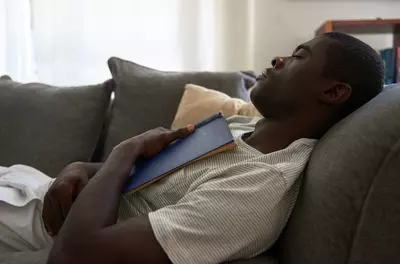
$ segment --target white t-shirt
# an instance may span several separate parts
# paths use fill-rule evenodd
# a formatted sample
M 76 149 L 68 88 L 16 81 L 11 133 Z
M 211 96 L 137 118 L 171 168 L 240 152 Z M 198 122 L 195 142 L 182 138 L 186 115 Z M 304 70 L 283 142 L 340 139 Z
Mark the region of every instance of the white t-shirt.
M 274 244 L 284 227 L 294 206 L 300 184 L 300 177 L 317 140 L 311 139 L 299 139 L 286 148 L 269 154 L 264 154 L 246 144 L 241 137 L 243 133 L 253 131 L 257 119 L 236 116 L 229 119 L 230 127 L 237 143 L 237 148 L 196 162 L 135 193 L 124 195 L 120 200 L 119 221 L 140 215 L 148 214 L 155 237 L 174 264 L 193 263 L 218 263 L 252 257 L 261 253 Z

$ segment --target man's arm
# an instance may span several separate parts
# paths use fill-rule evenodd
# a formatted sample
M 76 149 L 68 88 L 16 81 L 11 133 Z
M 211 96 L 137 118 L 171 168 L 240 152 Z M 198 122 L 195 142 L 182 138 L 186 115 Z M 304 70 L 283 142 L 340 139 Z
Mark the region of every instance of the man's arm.
M 119 200 L 124 186 L 129 176 L 130 171 L 136 159 L 140 157 L 148 157 L 157 153 L 165 146 L 179 138 L 183 138 L 193 131 L 193 126 L 176 131 L 172 131 L 160 129 L 151 131 L 126 141 L 122 143 L 114 149 L 110 156 L 98 172 L 80 194 L 70 211 L 50 254 L 48 263 L 86 263 L 127 263 L 131 264 L 138 263 L 169 263 L 169 259 L 155 238 L 149 220 L 147 216 L 138 217 L 116 224 Z

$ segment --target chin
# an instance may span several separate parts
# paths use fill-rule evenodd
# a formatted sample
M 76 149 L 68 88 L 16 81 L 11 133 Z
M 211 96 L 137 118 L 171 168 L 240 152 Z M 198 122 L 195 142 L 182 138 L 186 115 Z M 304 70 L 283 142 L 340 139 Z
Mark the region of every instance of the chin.
M 251 89 L 250 94 L 250 99 L 253 104 L 254 104 L 255 99 L 259 96 L 258 95 L 259 91 L 258 91 L 260 87 L 257 84 L 251 88 L 249 89 Z
M 270 105 L 270 99 L 269 101 L 270 96 L 264 93 L 263 94 L 264 89 L 260 89 L 263 87 L 257 87 L 257 86 L 251 91 L 250 95 L 250 99 L 254 106 L 257 110 L 263 117 L 266 117 L 270 114 L 268 114 Z
M 252 92 L 250 95 L 250 98 L 252 103 L 259 113 L 263 116 L 266 116 L 263 113 L 263 109 L 265 109 L 265 104 L 264 102 L 260 97 L 256 96 L 256 94 Z
M 250 92 L 249 97 L 250 97 L 250 101 L 254 104 L 254 98 L 253 100 L 254 96 L 253 93 L 254 95 L 254 90 L 253 88 Z

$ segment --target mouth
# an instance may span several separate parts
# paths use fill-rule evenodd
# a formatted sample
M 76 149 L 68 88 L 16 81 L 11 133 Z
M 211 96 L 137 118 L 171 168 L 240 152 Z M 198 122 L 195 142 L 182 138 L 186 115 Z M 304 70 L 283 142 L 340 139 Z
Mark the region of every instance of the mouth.
M 262 75 L 258 75 L 256 78 L 256 81 L 261 81 L 266 79 L 266 77 Z
M 264 70 L 261 74 L 256 77 L 256 81 L 260 81 L 264 80 L 268 78 L 267 70 L 268 72 L 267 68 L 266 70 Z

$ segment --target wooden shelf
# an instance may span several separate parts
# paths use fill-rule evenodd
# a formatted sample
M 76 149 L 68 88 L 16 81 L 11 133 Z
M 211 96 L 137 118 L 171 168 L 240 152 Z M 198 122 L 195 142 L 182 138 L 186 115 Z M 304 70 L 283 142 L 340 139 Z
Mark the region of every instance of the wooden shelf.
M 316 36 L 328 32 L 335 32 L 333 31 L 339 32 L 357 34 L 367 34 L 390 33 L 396 33 L 396 31 L 400 31 L 400 19 L 378 19 L 374 20 L 336 20 L 330 21 L 332 20 L 326 21 L 316 32 Z
M 316 36 L 329 32 L 341 32 L 349 34 L 378 34 L 391 33 L 394 35 L 393 42 L 393 47 L 400 47 L 400 19 L 376 19 L 374 20 L 331 20 L 327 21 L 316 30 Z

